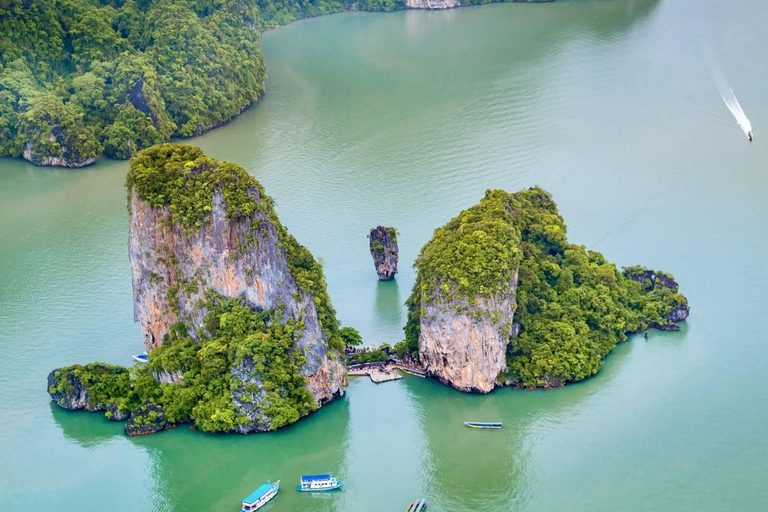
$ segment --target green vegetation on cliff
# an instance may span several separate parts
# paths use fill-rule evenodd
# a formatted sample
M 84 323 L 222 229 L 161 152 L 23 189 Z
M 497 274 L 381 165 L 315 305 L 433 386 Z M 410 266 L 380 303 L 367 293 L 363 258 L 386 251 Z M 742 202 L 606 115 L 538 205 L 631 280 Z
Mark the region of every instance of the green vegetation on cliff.
M 60 368 L 49 375 L 49 393 L 63 408 L 83 408 L 83 393 L 88 396 L 89 410 L 106 410 L 111 419 L 130 419 L 125 431 L 135 435 L 150 433 L 177 423 L 192 422 L 204 432 L 246 432 L 272 430 L 294 422 L 320 406 L 305 375 L 325 371 L 321 357 L 337 360 L 342 357 L 346 341 L 354 342 L 360 335 L 352 328 L 341 329 L 326 289 L 322 268 L 307 249 L 298 243 L 279 221 L 272 202 L 255 179 L 240 166 L 206 157 L 199 148 L 177 144 L 158 144 L 133 156 L 126 181 L 130 205 L 136 196 L 153 208 L 167 208 L 169 215 L 162 221 L 181 228 L 177 235 L 191 241 L 214 224 L 211 214 L 216 192 L 220 189 L 230 226 L 244 238 L 233 245 L 243 254 L 264 242 L 270 245 L 264 250 L 267 268 L 272 259 L 283 268 L 286 262 L 289 276 L 281 273 L 281 279 L 292 277 L 298 288 L 290 287 L 297 305 L 303 300 L 302 292 L 314 303 L 323 335 L 313 327 L 310 338 L 304 338 L 308 311 L 300 308 L 289 316 L 285 314 L 286 302 L 282 299 L 262 311 L 241 297 L 225 297 L 205 285 L 205 280 L 194 284 L 195 299 L 188 307 L 198 315 L 189 325 L 177 321 L 164 335 L 162 344 L 150 351 L 148 363 L 129 369 L 98 364 Z M 174 310 L 174 301 L 179 289 L 192 284 L 186 283 L 167 288 L 168 309 Z M 161 260 L 175 270 L 182 256 L 172 253 Z M 319 344 L 326 345 L 320 353 L 316 349 Z M 179 274 L 172 279 L 183 282 Z
M 488 297 L 510 281 L 512 273 L 518 271 L 515 321 L 519 326 L 519 334 L 510 338 L 507 352 L 508 374 L 500 377 L 526 387 L 559 385 L 583 379 L 596 373 L 608 352 L 629 333 L 649 328 L 673 329 L 674 322 L 687 317 L 687 302 L 670 275 L 633 266 L 622 272 L 598 253 L 568 242 L 565 225 L 551 196 L 539 187 L 512 194 L 498 190 L 488 191 L 479 204 L 463 212 L 444 227 L 436 230 L 433 238 L 424 247 L 415 263 L 418 274 L 413 292 L 407 303 L 409 313 L 404 348 L 411 352 L 417 352 L 422 304 L 435 299 L 434 290 L 439 287 L 441 301 L 471 300 L 475 297 Z
M 189 233 L 198 230 L 210 219 L 211 207 L 215 190 L 221 189 L 229 219 L 238 220 L 254 214 L 257 210 L 266 217 L 275 228 L 281 247 L 285 252 L 291 275 L 300 289 L 314 298 L 320 323 L 329 341 L 329 347 L 341 353 L 345 345 L 339 334 L 339 324 L 328 294 L 322 267 L 307 249 L 294 238 L 280 222 L 274 208 L 274 203 L 255 178 L 239 165 L 216 160 L 205 155 L 199 148 L 183 144 L 166 143 L 149 148 L 136 154 L 131 160 L 126 185 L 129 192 L 135 190 L 139 197 L 155 207 L 168 206 L 170 214 L 170 222 L 182 225 Z
M 275 429 L 294 422 L 318 407 L 299 371 L 305 356 L 293 346 L 294 336 L 300 328 L 294 323 L 266 322 L 273 316 L 273 312 L 255 312 L 241 304 L 239 300 L 211 296 L 210 312 L 205 322 L 212 336 L 199 342 L 187 337 L 173 337 L 161 346 L 151 351 L 148 364 L 129 369 L 97 363 L 61 368 L 55 371 L 55 385 L 49 389 L 49 393 L 69 393 L 73 387 L 67 376 L 72 375 L 87 389 L 94 408 L 97 404 L 108 410 L 115 404 L 121 411 L 136 413 L 141 405 L 152 404 L 162 413 L 169 424 L 192 422 L 205 432 L 230 432 L 254 422 L 236 408 L 233 402 L 233 396 L 244 404 L 253 403 L 264 416 L 258 420 L 262 430 Z M 172 376 L 179 382 L 157 382 L 164 376 Z
M 101 0 L 6 0 L 0 3 L 0 156 L 18 156 L 26 149 L 30 160 L 40 162 L 47 157 L 60 157 L 72 166 L 102 153 L 115 158 L 126 158 L 139 149 L 167 140 L 171 135 L 192 136 L 229 120 L 259 97 L 266 75 L 258 34 L 259 14 L 255 4 L 230 0 Z

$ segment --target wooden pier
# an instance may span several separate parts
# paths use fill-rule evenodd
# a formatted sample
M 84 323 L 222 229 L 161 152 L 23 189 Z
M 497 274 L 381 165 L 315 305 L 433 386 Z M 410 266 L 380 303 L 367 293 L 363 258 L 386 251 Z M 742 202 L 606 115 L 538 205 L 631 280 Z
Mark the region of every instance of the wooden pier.
M 426 499 L 418 499 L 411 502 L 406 509 L 405 512 L 421 512 L 426 510 Z

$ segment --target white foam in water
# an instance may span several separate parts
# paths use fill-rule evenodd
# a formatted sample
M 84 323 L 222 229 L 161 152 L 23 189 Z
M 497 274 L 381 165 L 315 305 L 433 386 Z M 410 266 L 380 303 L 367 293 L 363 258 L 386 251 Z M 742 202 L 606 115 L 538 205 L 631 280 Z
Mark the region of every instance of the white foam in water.
M 731 87 L 724 77 L 722 83 L 717 83 L 718 89 L 724 102 L 736 119 L 738 124 L 747 136 L 752 130 L 752 126 L 750 121 L 744 112 L 737 99 Z
M 704 47 L 706 53 L 707 53 L 713 80 L 724 102 L 736 119 L 738 125 L 749 138 L 751 136 L 752 128 L 752 124 L 744 112 L 736 97 L 734 92 L 727 79 L 715 64 L 708 47 Z

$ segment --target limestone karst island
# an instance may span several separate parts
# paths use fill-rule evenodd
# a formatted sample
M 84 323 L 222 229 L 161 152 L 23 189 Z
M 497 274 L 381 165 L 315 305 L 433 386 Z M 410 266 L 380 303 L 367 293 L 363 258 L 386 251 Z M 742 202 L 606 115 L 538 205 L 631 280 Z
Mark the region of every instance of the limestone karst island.
M 98 363 L 58 368 L 48 375 L 49 394 L 63 408 L 103 411 L 110 420 L 127 420 L 126 434 L 146 434 L 190 421 L 203 431 L 251 433 L 273 430 L 293 423 L 343 393 L 346 385 L 345 342 L 328 293 L 321 265 L 280 223 L 270 197 L 252 176 L 238 165 L 214 160 L 192 145 L 163 144 L 138 152 L 131 160 L 127 178 L 129 221 L 129 256 L 133 278 L 134 318 L 141 326 L 148 358 L 132 369 Z M 483 199 L 437 230 L 414 263 L 417 275 L 409 305 L 404 341 L 378 350 L 386 360 L 415 362 L 418 370 L 462 391 L 486 393 L 498 386 L 553 387 L 595 375 L 609 351 L 628 334 L 648 329 L 679 330 L 675 323 L 688 318 L 689 308 L 672 275 L 635 266 L 619 270 L 599 253 L 568 243 L 565 225 L 549 192 L 536 187 L 513 194 L 499 190 L 487 191 Z M 397 242 L 394 229 L 379 226 L 368 235 L 379 279 L 392 279 L 397 269 Z
M 229 512 L 468 512 L 763 511 L 766 500 L 768 416 L 764 395 L 768 350 L 760 320 L 768 306 L 768 246 L 764 126 L 768 126 L 767 3 L 742 0 L 399 0 L 0 0 L 0 384 L 0 511 Z

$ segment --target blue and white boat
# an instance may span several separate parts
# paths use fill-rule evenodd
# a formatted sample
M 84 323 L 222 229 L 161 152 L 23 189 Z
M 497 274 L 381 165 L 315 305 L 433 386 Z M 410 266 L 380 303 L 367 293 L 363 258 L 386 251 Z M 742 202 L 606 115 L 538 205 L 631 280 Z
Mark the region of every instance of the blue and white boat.
M 251 512 L 259 509 L 276 496 L 279 490 L 280 480 L 273 484 L 269 482 L 269 481 L 258 488 L 243 500 L 241 512 Z
M 330 474 L 325 474 L 323 475 L 314 475 L 302 476 L 300 485 L 298 485 L 297 490 L 303 492 L 327 491 L 339 488 L 343 485 L 343 482 L 339 481 Z
M 133 359 L 138 362 L 143 363 L 147 363 L 148 361 L 148 356 L 147 352 L 144 352 L 144 353 L 132 356 Z

